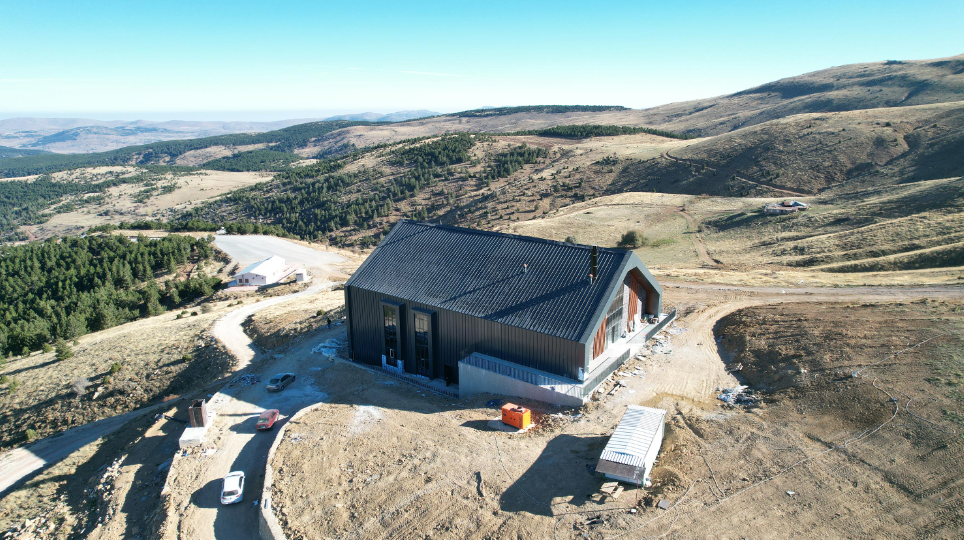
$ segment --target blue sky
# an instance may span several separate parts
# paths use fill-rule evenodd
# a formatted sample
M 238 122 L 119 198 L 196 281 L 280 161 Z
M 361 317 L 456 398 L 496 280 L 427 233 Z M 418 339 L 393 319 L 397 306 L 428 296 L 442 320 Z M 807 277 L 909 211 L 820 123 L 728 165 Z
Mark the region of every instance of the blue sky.
M 84 115 L 102 119 L 275 119 L 349 112 L 424 109 L 447 112 L 489 105 L 556 104 L 616 104 L 637 108 L 725 94 L 774 80 L 836 65 L 892 59 L 936 58 L 964 53 L 964 1 L 762 2 L 588 2 L 364 2 L 231 1 L 179 2 L 0 0 L 0 35 L 5 46 L 0 59 L 0 117 Z

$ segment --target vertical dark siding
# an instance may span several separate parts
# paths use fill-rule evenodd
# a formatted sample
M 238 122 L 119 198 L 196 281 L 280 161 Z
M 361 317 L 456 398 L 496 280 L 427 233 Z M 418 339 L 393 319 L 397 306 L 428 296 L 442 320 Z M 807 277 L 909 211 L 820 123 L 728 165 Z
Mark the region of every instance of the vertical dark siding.
M 352 356 L 355 361 L 375 365 L 381 365 L 382 341 L 381 307 L 383 299 L 406 305 L 400 312 L 405 319 L 400 323 L 403 342 L 401 348 L 406 371 L 414 372 L 414 308 L 436 312 L 433 322 L 433 339 L 435 347 L 433 362 L 433 376 L 442 377 L 444 365 L 452 366 L 456 378 L 458 363 L 468 352 L 478 352 L 565 377 L 577 379 L 579 368 L 584 368 L 585 344 L 458 313 L 350 286 L 346 290 L 346 303 L 349 316 L 348 329 Z

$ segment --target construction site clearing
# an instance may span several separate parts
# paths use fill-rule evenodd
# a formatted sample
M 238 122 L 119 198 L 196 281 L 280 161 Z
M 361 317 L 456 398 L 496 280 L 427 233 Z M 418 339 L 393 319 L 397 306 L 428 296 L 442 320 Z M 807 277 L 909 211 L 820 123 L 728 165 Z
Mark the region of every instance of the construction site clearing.
M 964 460 L 960 416 L 963 308 L 959 301 L 879 304 L 804 303 L 751 307 L 734 311 L 709 328 L 686 327 L 702 319 L 706 296 L 683 293 L 677 306 L 685 316 L 624 366 L 578 411 L 510 397 L 512 403 L 530 410 L 532 427 L 523 433 L 496 429 L 505 400 L 483 395 L 460 401 L 335 360 L 320 359 L 311 384 L 329 394 L 325 403 L 286 425 L 269 465 L 274 477 L 265 494 L 287 538 L 642 538 L 655 536 L 717 538 L 790 538 L 800 536 L 864 538 L 951 538 L 959 536 L 964 506 L 957 465 Z M 665 434 L 649 487 L 613 482 L 594 469 L 627 405 L 643 405 L 667 409 Z M 707 346 L 720 348 L 719 358 L 700 353 Z M 738 363 L 743 366 L 737 380 L 726 368 Z

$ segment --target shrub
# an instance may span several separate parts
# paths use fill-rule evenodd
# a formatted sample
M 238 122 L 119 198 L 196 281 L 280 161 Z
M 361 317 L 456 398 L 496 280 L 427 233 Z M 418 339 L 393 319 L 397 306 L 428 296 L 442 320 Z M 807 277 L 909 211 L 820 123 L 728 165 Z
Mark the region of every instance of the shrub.
M 55 358 L 59 361 L 61 361 L 72 357 L 74 353 L 71 349 L 63 339 L 58 339 L 55 345 L 55 351 L 56 349 Z
M 103 378 L 103 384 L 106 385 L 110 384 L 112 382 L 112 378 L 108 375 Z
M 207 314 L 205 313 L 209 313 L 212 311 L 212 307 L 208 304 L 205 304 L 201 306 L 201 312 Z
M 1 377 L 0 375 L 0 384 L 7 384 L 10 382 L 10 378 L 6 375 L 2 375 Z
M 122 369 L 122 365 L 118 362 L 113 362 L 110 367 L 109 369 L 109 373 L 113 375 L 117 373 Z
M 20 384 L 20 382 L 14 379 L 9 382 L 8 389 L 8 393 L 13 393 L 18 389 Z
M 52 351 L 53 349 L 52 345 L 48 343 L 44 343 L 42 346 L 42 350 L 44 353 L 48 353 Z
M 321 309 L 319 309 L 318 311 L 317 309 L 316 315 L 317 317 L 321 317 L 326 315 L 326 311 Z
M 28 429 L 24 432 L 24 436 L 25 440 L 29 442 L 37 437 L 37 432 L 33 429 Z
M 190 353 L 186 353 L 182 355 L 181 360 L 185 362 L 189 362 L 193 360 L 194 356 Z
M 193 311 L 189 314 L 192 316 L 197 316 L 198 314 L 198 312 L 197 311 Z
M 176 319 L 181 319 L 185 316 L 184 315 L 183 313 L 179 313 L 178 315 L 177 313 Z
M 29 348 L 25 346 L 24 346 L 21 351 L 20 357 L 26 358 L 30 356 L 31 352 Z
M 565 242 L 568 243 L 572 244 L 576 244 L 578 243 L 575 237 L 570 235 L 566 237 Z
M 645 236 L 638 231 L 634 230 L 630 230 L 623 235 L 617 246 L 621 248 L 633 249 L 647 245 L 648 242 Z

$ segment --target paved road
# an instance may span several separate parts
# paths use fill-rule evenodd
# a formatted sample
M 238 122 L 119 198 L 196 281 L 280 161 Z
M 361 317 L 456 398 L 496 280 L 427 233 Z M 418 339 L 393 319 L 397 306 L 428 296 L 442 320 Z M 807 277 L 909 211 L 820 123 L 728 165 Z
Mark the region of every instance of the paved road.
M 303 266 L 309 268 L 323 268 L 327 265 L 341 262 L 345 260 L 337 254 L 313 249 L 278 237 L 258 235 L 216 235 L 215 240 L 215 245 L 232 257 L 243 267 L 274 255 L 278 255 L 285 259 L 286 263 L 291 266 Z

